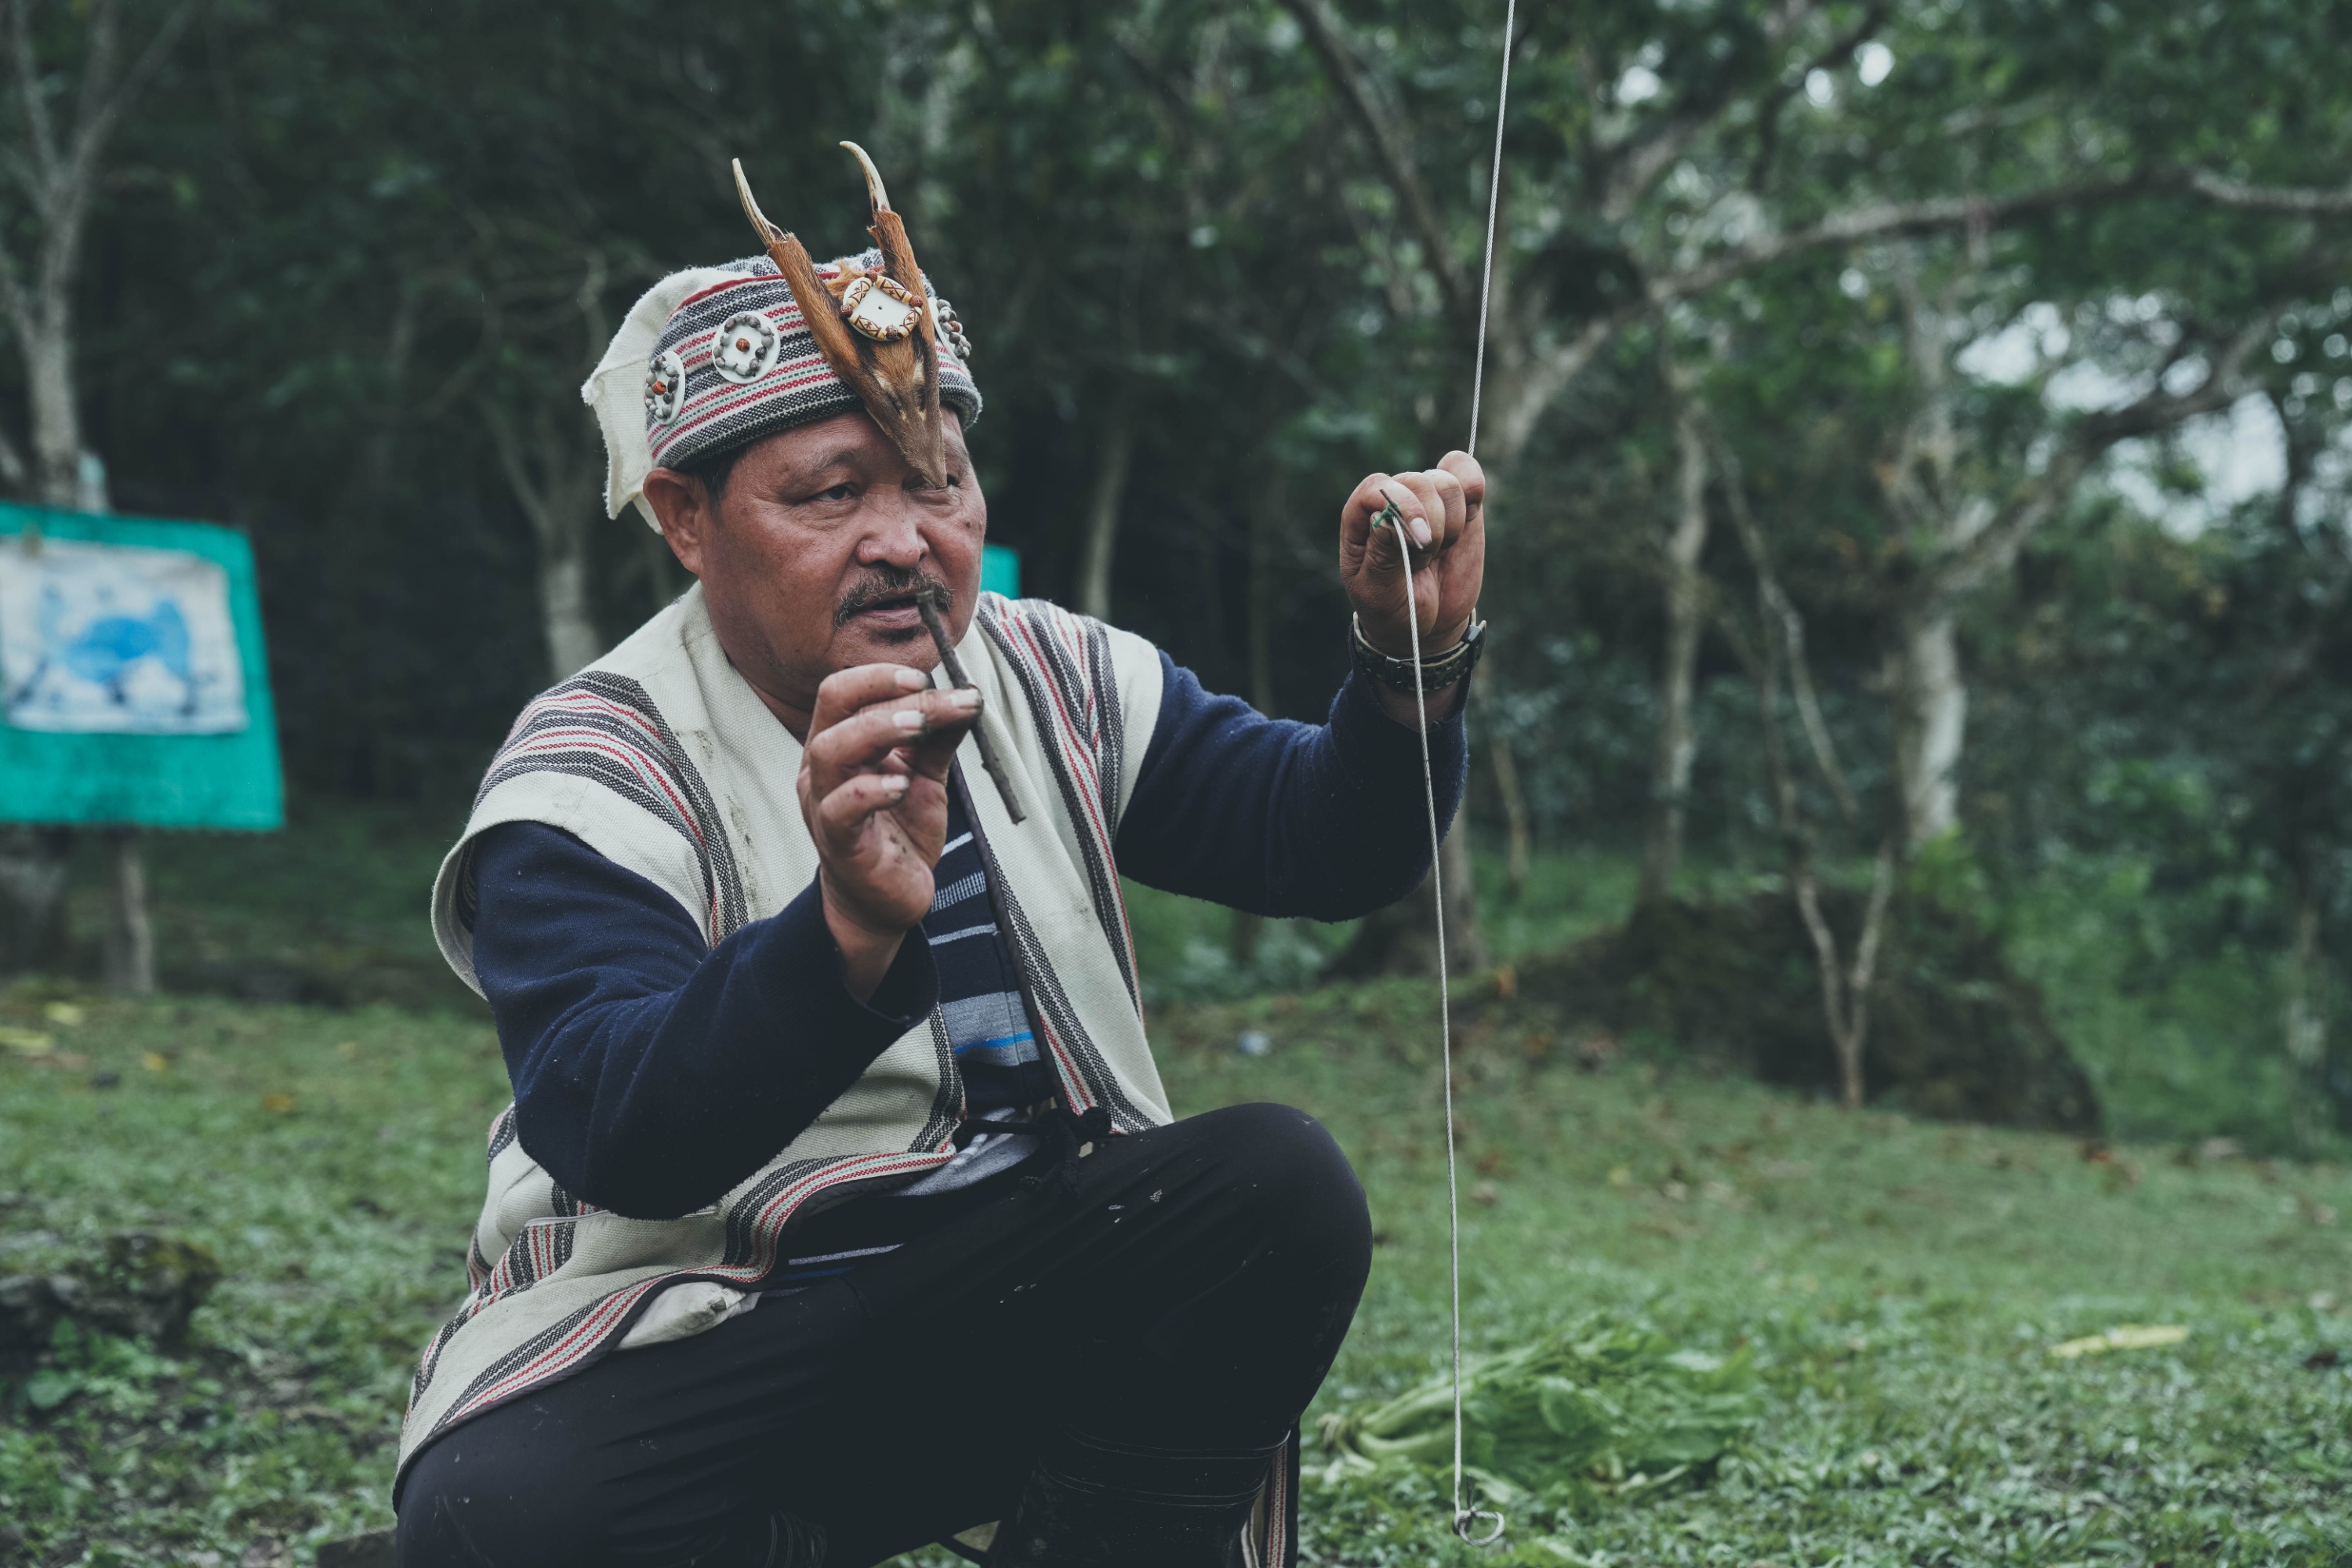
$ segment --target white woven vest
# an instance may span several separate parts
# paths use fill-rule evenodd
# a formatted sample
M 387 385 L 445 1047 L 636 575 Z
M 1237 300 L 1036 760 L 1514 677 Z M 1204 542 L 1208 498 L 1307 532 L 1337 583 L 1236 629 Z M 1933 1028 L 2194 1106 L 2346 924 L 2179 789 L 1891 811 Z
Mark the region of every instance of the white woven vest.
M 724 1321 L 772 1264 L 789 1222 L 845 1196 L 908 1182 L 949 1160 L 963 1090 L 938 1013 L 893 1043 L 821 1117 L 712 1206 L 672 1220 L 635 1219 L 594 1208 L 560 1188 L 518 1142 L 511 1106 L 490 1127 L 488 1193 L 469 1252 L 471 1295 L 425 1349 L 415 1380 L 400 1451 L 403 1468 L 425 1442 L 458 1423 L 579 1369 L 607 1352 L 682 1337 Z M 724 657 L 698 586 L 597 663 L 530 704 L 490 767 L 462 838 L 443 864 L 434 892 L 435 931 L 452 968 L 478 991 L 471 960 L 472 842 L 489 826 L 523 820 L 555 826 L 672 894 L 714 944 L 747 922 L 773 915 L 811 883 L 818 866 L 794 791 L 802 749 Z M 1162 700 L 1160 658 L 1144 640 L 1043 603 L 985 595 L 959 654 L 986 697 L 984 720 L 1028 816 L 1013 826 L 967 741 L 961 759 L 1042 1046 L 1073 1110 L 1102 1104 L 1118 1127 L 1136 1131 L 1172 1120 L 1149 1049 L 1112 846 Z

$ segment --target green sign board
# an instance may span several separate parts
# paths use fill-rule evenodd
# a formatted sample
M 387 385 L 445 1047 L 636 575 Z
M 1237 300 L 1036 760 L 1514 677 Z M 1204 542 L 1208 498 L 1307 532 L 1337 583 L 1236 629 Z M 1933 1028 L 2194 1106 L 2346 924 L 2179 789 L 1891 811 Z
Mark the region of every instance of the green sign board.
M 1020 598 L 1020 557 L 1018 552 L 1009 547 L 994 545 L 983 545 L 981 588 L 984 592 L 995 592 L 1008 598 Z
M 283 787 L 252 552 L 243 534 L 215 525 L 0 506 L 0 822 L 265 830 L 284 825 Z

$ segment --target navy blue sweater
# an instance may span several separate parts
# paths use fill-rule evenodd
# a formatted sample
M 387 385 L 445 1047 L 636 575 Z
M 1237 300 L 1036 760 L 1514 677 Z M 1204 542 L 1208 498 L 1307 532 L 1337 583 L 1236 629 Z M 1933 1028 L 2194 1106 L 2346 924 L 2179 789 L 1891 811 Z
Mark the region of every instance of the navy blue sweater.
M 516 1099 L 520 1142 L 575 1197 L 626 1215 L 667 1217 L 709 1204 L 767 1162 L 936 1005 L 940 990 L 929 943 L 909 939 L 868 1001 L 850 996 L 814 882 L 774 917 L 751 922 L 707 951 L 698 924 L 670 895 L 554 827 L 525 823 L 490 828 L 476 844 L 475 969 L 492 1008 Z M 1394 901 L 1420 883 L 1429 862 L 1416 735 L 1387 716 L 1362 675 L 1350 675 L 1321 726 L 1266 719 L 1238 699 L 1213 695 L 1163 654 L 1163 702 L 1115 844 L 1120 872 L 1147 885 L 1272 916 L 1351 919 Z M 1450 823 L 1467 774 L 1465 727 L 1457 711 L 1432 727 L 1440 820 Z

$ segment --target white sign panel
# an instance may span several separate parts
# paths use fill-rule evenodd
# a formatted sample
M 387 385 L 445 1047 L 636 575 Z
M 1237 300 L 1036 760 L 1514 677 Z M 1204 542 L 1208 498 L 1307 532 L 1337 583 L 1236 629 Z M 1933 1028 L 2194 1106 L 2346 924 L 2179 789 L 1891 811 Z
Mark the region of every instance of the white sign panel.
M 228 606 L 227 576 L 221 565 L 187 552 L 16 536 L 0 539 L 0 719 L 17 728 L 51 731 L 183 734 L 236 732 L 247 725 L 241 661 Z

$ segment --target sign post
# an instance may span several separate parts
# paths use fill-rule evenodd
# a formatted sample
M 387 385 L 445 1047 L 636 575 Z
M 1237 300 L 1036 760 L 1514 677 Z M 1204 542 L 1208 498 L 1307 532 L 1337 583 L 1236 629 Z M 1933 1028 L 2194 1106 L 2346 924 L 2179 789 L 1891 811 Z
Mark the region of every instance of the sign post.
M 109 977 L 128 990 L 152 990 L 153 967 L 136 830 L 152 827 L 265 831 L 283 826 L 283 786 L 252 552 L 242 533 L 209 524 L 0 506 L 0 824 L 18 825 L 18 857 L 58 857 L 72 828 L 104 828 L 113 842 L 119 918 Z M 39 884 L 58 904 L 19 909 L 19 927 L 37 937 L 42 921 L 58 920 L 63 893 L 61 865 L 51 874 L 6 876 L 13 895 Z

